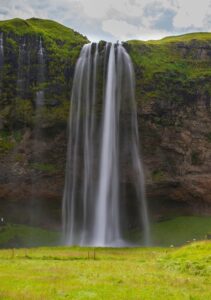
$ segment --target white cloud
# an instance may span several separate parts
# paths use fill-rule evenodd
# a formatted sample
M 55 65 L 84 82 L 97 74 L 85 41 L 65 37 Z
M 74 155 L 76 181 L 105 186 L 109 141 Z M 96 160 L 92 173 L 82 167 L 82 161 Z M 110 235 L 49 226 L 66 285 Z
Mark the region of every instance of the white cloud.
M 0 19 L 7 19 L 15 17 L 25 18 L 36 17 L 53 19 L 77 30 L 91 38 L 98 39 L 108 39 L 112 40 L 121 39 L 125 40 L 133 38 L 155 38 L 177 33 L 183 33 L 186 31 L 207 31 L 211 29 L 211 0 L 140 0 L 35 0 L 0 0 Z
M 94 18 L 99 18 L 99 19 L 107 17 L 111 9 L 121 12 L 122 15 L 125 15 L 135 17 L 140 15 L 140 11 L 141 11 L 143 7 L 143 3 L 147 3 L 147 1 L 145 0 L 141 1 L 121 0 L 108 0 L 104 1 L 96 0 L 84 0 L 86 1 L 81 1 L 82 5 L 87 16 Z
M 206 26 L 205 22 L 206 18 L 207 15 L 211 15 L 211 1 L 209 0 L 202 0 L 198 1 L 188 0 L 178 0 L 178 6 L 177 13 L 173 21 L 174 26 L 177 28 L 186 28 L 190 27 L 195 28 L 201 28 L 206 30 Z
M 111 19 L 110 20 L 106 20 L 102 22 L 102 29 L 106 32 L 107 32 L 111 34 L 118 40 L 118 39 L 123 40 L 128 38 L 129 37 L 137 36 L 140 34 L 139 29 L 139 28 L 124 21 L 120 21 Z
M 103 21 L 102 27 L 104 31 L 109 33 L 113 35 L 117 41 L 118 40 L 124 41 L 128 39 L 139 39 L 144 40 L 155 39 L 159 39 L 167 35 L 169 33 L 166 31 L 159 31 L 152 29 L 144 29 L 144 31 L 142 27 L 132 25 L 124 21 L 119 21 L 111 19 Z

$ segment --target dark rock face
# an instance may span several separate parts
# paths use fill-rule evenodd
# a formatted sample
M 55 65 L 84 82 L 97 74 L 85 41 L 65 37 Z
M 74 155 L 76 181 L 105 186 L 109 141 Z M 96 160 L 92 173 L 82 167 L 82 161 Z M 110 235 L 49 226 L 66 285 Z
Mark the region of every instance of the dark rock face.
M 146 171 L 148 199 L 155 215 L 161 215 L 169 208 L 171 214 L 193 213 L 211 215 L 211 113 L 209 107 L 210 99 L 205 95 L 200 95 L 200 91 L 193 103 L 176 106 L 172 106 L 167 102 L 160 102 L 152 101 L 143 106 L 139 113 L 140 132 L 142 132 L 142 149 Z M 154 115 L 160 116 L 159 123 L 155 122 Z
M 66 140 L 64 132 L 59 133 L 53 137 L 47 138 L 43 136 L 37 136 L 35 140 L 32 131 L 28 129 L 23 129 L 23 137 L 19 144 L 16 145 L 10 153 L 6 154 L 0 162 L 1 175 L 0 178 L 0 208 L 1 214 L 8 221 L 20 223 L 26 223 L 36 225 L 40 225 L 44 227 L 60 227 L 61 201 L 63 192 L 66 146 Z
M 211 42 L 210 35 L 203 36 L 192 34 L 190 39 L 189 35 L 179 38 L 170 38 L 168 42 L 164 40 L 156 43 L 148 43 L 130 42 L 126 45 L 135 65 L 137 84 L 137 99 L 139 111 L 139 129 L 141 136 L 143 158 L 145 166 L 148 199 L 152 217 L 157 219 L 170 216 L 188 214 L 194 214 L 211 215 L 211 188 L 210 184 L 211 178 L 211 113 L 210 109 L 211 97 L 211 75 L 209 71 L 211 64 Z

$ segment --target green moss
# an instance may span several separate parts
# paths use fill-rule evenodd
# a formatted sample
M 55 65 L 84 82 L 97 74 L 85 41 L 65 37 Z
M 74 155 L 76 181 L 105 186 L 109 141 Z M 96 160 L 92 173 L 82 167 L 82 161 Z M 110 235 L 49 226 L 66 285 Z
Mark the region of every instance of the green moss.
M 64 101 L 60 103 L 61 104 L 56 107 L 49 107 L 47 106 L 42 108 L 38 111 L 36 113 L 34 122 L 38 123 L 39 124 L 41 122 L 45 124 L 50 127 L 53 126 L 55 126 L 55 124 L 59 125 L 63 125 L 64 124 L 66 126 L 69 114 L 69 109 L 70 101 L 68 100 L 69 101 Z
M 11 141 L 7 139 L 1 138 L 0 139 L 0 154 L 4 154 L 8 153 L 12 148 L 13 150 L 14 145 L 15 144 Z
M 14 49 L 16 52 L 18 49 L 18 45 L 16 41 L 14 39 L 7 37 L 7 41 L 8 47 Z
M 35 170 L 44 172 L 49 173 L 53 173 L 57 171 L 57 167 L 53 164 L 45 163 L 32 163 L 31 166 L 31 168 Z
M 125 45 L 134 63 L 136 73 L 137 93 L 137 99 L 141 102 L 154 101 L 158 103 L 162 101 L 178 105 L 193 105 L 198 95 L 198 91 L 202 95 L 211 94 L 211 63 L 207 49 L 211 44 L 211 33 L 194 33 L 176 37 L 170 37 L 157 41 L 150 41 L 146 42 L 140 41 L 128 41 Z M 202 54 L 202 49 L 204 49 L 204 54 Z M 168 124 L 164 124 L 164 126 L 168 126 Z
M 0 133 L 0 155 L 2 155 L 6 154 L 14 148 L 15 144 L 15 143 L 12 137 L 8 131 L 1 130 Z
M 14 121 L 18 123 L 25 124 L 31 124 L 32 122 L 33 106 L 31 101 L 29 100 L 27 100 L 17 99 L 13 105 L 13 109 L 12 113 Z
M 33 18 L 28 20 L 16 19 L 4 21 L 0 21 L 0 32 L 3 32 L 4 40 L 4 63 L 2 73 L 2 91 L 0 99 L 0 115 L 4 122 L 8 128 L 15 127 L 33 126 L 41 114 L 36 111 L 35 99 L 37 91 L 43 90 L 45 95 L 45 101 L 42 115 L 42 119 L 45 123 L 57 127 L 59 124 L 66 125 L 69 109 L 68 105 L 75 64 L 83 45 L 89 41 L 86 37 L 73 30 L 53 21 Z M 40 83 L 38 78 L 39 66 L 37 57 L 40 37 L 41 38 L 44 50 L 45 63 L 44 68 L 45 78 L 44 82 Z M 23 87 L 23 91 L 17 88 L 18 73 L 21 78 Z M 19 48 L 25 43 L 25 49 L 22 53 L 23 57 L 20 57 Z M 53 101 L 57 101 L 59 105 L 48 105 Z
M 3 155 L 7 154 L 10 151 L 16 146 L 16 144 L 20 142 L 22 138 L 22 134 L 21 132 L 16 130 L 17 131 L 1 130 L 0 133 L 0 154 Z
M 152 173 L 152 179 L 153 181 L 157 182 L 161 181 L 165 179 L 165 175 L 163 171 L 161 170 L 154 170 Z

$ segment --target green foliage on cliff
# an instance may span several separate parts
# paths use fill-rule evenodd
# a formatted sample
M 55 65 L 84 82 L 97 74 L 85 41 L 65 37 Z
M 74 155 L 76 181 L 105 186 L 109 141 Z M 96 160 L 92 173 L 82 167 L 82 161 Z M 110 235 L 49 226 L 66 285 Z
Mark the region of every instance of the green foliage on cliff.
M 40 171 L 46 173 L 55 173 L 57 171 L 57 167 L 53 164 L 41 163 L 33 163 L 32 165 L 31 163 L 31 168 L 35 170 Z
M 0 32 L 3 32 L 4 44 L 4 62 L 0 77 L 2 81 L 0 85 L 0 118 L 5 126 L 9 128 L 16 126 L 33 126 L 36 118 L 35 104 L 36 93 L 43 89 L 45 96 L 45 103 L 42 116 L 44 123 L 57 126 L 66 124 L 69 108 L 69 100 L 75 64 L 81 48 L 88 41 L 86 37 L 54 21 L 33 18 L 27 20 L 15 19 L 0 22 Z M 152 102 L 155 106 L 155 113 L 154 122 L 161 126 L 175 126 L 174 120 L 168 117 L 177 106 L 186 105 L 193 105 L 200 96 L 207 104 L 211 95 L 211 33 L 193 33 L 180 36 L 169 37 L 156 41 L 129 41 L 124 44 L 132 58 L 135 68 L 137 87 L 137 99 L 139 104 Z M 44 71 L 44 82 L 39 82 L 39 67 L 38 54 L 40 39 L 43 45 L 45 62 Z M 23 85 L 23 91 L 18 88 L 18 75 Z M 167 114 L 163 114 L 162 106 L 167 107 Z
M 0 157 L 5 155 L 12 150 L 13 150 L 17 143 L 20 142 L 20 141 L 22 137 L 21 133 L 18 131 L 12 131 L 12 132 L 5 130 L 0 130 Z
M 86 37 L 75 31 L 69 28 L 54 21 L 41 19 L 33 18 L 26 20 L 17 18 L 13 19 L 4 21 L 0 21 L 0 31 L 7 35 L 11 35 L 21 37 L 25 37 L 29 36 L 33 37 L 40 37 L 48 43 L 53 45 L 59 50 L 64 51 L 65 47 L 67 49 L 71 46 L 73 47 L 82 45 L 88 41 Z M 8 40 L 12 43 L 16 42 L 12 39 Z
M 34 126 L 37 118 L 36 103 L 36 93 L 42 90 L 44 93 L 44 103 L 42 119 L 46 127 L 49 120 L 49 126 L 56 126 L 66 124 L 69 111 L 70 93 L 75 64 L 83 45 L 88 42 L 87 38 L 73 30 L 53 21 L 33 18 L 27 20 L 17 19 L 7 20 L 9 21 L 0 21 L 0 33 L 3 33 L 4 56 L 3 61 L 3 67 L 0 71 L 0 120 L 3 125 L 10 130 L 15 127 Z M 44 56 L 44 64 L 41 66 L 38 55 L 41 40 Z M 40 77 L 43 77 L 41 81 Z
M 149 102 L 154 101 L 157 105 L 158 113 L 157 118 L 159 115 L 159 107 L 162 107 L 162 103 L 168 104 L 167 109 L 172 110 L 179 105 L 190 105 L 194 106 L 195 100 L 201 96 L 204 100 L 205 104 L 211 96 L 211 33 L 193 33 L 180 36 L 170 37 L 165 38 L 158 41 L 128 41 L 125 45 L 134 63 L 136 75 L 137 87 L 137 98 L 139 102 Z

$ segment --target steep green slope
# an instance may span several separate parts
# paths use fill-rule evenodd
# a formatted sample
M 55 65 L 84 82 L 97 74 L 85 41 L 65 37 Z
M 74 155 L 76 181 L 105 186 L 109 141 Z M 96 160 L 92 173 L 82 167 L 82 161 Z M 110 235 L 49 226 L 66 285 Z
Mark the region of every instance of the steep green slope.
M 70 48 L 79 47 L 88 41 L 86 37 L 77 32 L 54 21 L 41 19 L 33 18 L 26 20 L 16 18 L 10 20 L 4 21 L 0 21 L 0 31 L 7 35 L 11 35 L 19 37 L 24 37 L 31 36 L 38 37 L 38 36 L 42 38 L 46 41 L 48 46 L 52 45 L 52 50 L 56 50 L 59 51 L 59 54 L 64 54 L 69 55 L 68 51 Z
M 130 41 L 125 44 L 134 62 L 136 71 L 136 76 L 138 88 L 137 95 L 141 101 L 149 101 L 152 99 L 162 100 L 179 103 L 186 103 L 193 100 L 197 94 L 199 89 L 201 94 L 211 94 L 211 33 L 193 33 L 180 36 L 170 37 L 165 38 L 158 41 L 149 41 L 145 42 L 139 41 Z
M 45 93 L 45 105 L 40 117 L 43 123 L 51 124 L 56 123 L 66 123 L 69 107 L 69 100 L 71 85 L 75 64 L 81 48 L 84 44 L 88 42 L 87 38 L 76 32 L 56 22 L 49 20 L 45 20 L 32 18 L 28 20 L 14 19 L 0 22 L 0 33 L 3 33 L 4 59 L 1 74 L 2 81 L 1 86 L 0 105 L 1 111 L 0 116 L 3 122 L 9 129 L 20 126 L 32 126 L 34 122 L 34 111 L 36 92 L 42 89 Z M 39 82 L 39 67 L 38 54 L 40 41 L 42 41 L 45 62 L 44 69 L 44 82 Z M 18 81 L 23 83 L 23 91 L 18 91 Z

